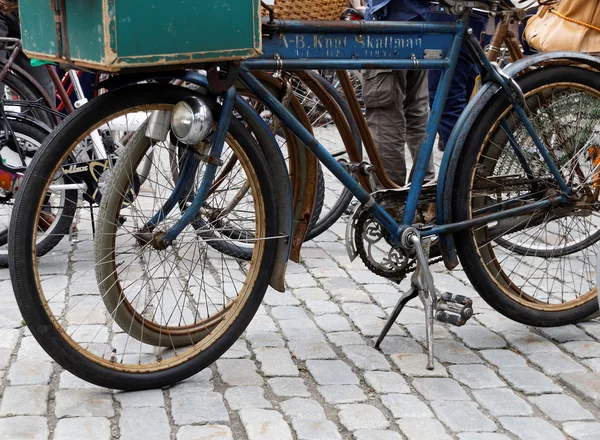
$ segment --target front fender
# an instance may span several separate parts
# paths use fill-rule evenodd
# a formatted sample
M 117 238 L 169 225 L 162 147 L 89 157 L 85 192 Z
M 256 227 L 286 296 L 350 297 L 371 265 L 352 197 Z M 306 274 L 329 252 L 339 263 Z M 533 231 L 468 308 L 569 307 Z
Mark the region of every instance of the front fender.
M 286 163 L 278 144 L 265 122 L 248 103 L 239 94 L 236 99 L 235 109 L 242 117 L 257 140 L 265 156 L 273 177 L 277 200 L 279 235 L 287 237 L 291 237 L 293 232 L 292 227 L 292 194 L 290 180 Z M 187 71 L 177 71 L 175 72 L 159 72 L 142 75 L 121 75 L 113 77 L 99 84 L 98 87 L 113 90 L 142 81 L 153 80 L 181 80 L 195 84 L 207 90 L 209 87 L 207 78 L 199 73 Z M 276 260 L 270 283 L 273 288 L 282 292 L 286 290 L 284 285 L 286 266 L 290 254 L 291 238 L 286 240 L 277 240 Z
M 448 143 L 445 147 L 443 158 L 440 166 L 436 199 L 436 224 L 441 225 L 448 224 L 453 221 L 452 202 L 453 186 L 460 157 L 466 140 L 476 120 L 485 109 L 490 100 L 501 88 L 498 84 L 490 82 L 484 85 L 469 103 L 457 121 Z M 566 61 L 576 64 L 590 67 L 596 70 L 600 70 L 600 59 L 589 55 L 571 52 L 551 52 L 537 54 L 517 61 L 507 66 L 503 71 L 511 78 L 516 77 L 533 67 L 538 65 L 556 62 L 562 63 Z M 448 232 L 438 237 L 445 266 L 450 270 L 457 266 L 458 262 L 453 234 Z

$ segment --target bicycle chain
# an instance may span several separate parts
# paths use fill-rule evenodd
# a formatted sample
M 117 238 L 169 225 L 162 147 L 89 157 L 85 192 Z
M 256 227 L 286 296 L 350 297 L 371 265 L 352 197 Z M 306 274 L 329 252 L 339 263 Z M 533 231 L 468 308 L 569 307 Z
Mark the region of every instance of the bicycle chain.
M 358 216 L 355 232 L 355 243 L 358 254 L 365 265 L 371 272 L 388 279 L 394 282 L 399 283 L 417 269 L 417 261 L 415 257 L 409 257 L 404 250 L 401 251 L 409 261 L 405 266 L 399 269 L 392 274 L 388 271 L 381 270 L 371 262 L 367 254 L 364 246 L 363 235 L 365 222 L 372 216 L 369 212 L 365 210 Z M 390 190 L 380 191 L 372 194 L 375 200 L 391 213 L 396 220 L 400 220 L 408 193 L 408 189 L 403 190 Z M 503 185 L 501 180 L 481 185 L 476 188 L 479 191 L 488 189 L 493 190 L 502 185 L 503 188 L 525 185 L 530 185 L 541 179 L 516 179 L 506 178 L 508 184 Z M 418 206 L 425 206 L 429 207 L 429 204 L 435 202 L 435 186 L 431 187 L 424 187 L 419 201 Z M 443 257 L 436 255 L 428 260 L 430 265 L 443 261 Z M 515 232 L 526 227 L 524 224 L 522 228 L 517 228 L 513 230 Z

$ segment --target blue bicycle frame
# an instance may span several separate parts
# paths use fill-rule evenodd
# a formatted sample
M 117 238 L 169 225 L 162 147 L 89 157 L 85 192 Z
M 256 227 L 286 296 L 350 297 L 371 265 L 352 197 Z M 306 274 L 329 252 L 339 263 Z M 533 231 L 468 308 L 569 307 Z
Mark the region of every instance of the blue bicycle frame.
M 263 56 L 241 62 L 239 78 L 258 99 L 278 117 L 372 214 L 390 234 L 390 241 L 398 245 L 402 234 L 414 221 L 429 159 L 432 153 L 438 128 L 462 45 L 466 43 L 486 76 L 499 85 L 504 91 L 547 165 L 562 192 L 556 197 L 509 209 L 457 223 L 430 226 L 420 231 L 421 236 L 439 235 L 548 207 L 554 204 L 568 201 L 570 190 L 544 144 L 536 133 L 523 108 L 523 95 L 515 82 L 502 74 L 495 64 L 488 61 L 483 50 L 466 25 L 468 15 L 464 14 L 456 23 L 360 22 L 330 22 L 276 21 L 272 24 L 263 23 L 263 30 L 271 33 L 263 39 Z M 315 138 L 252 74 L 251 70 L 287 71 L 321 69 L 339 70 L 382 69 L 442 70 L 439 86 L 433 102 L 424 140 L 413 168 L 413 177 L 400 225 L 374 200 Z M 224 111 L 212 141 L 210 156 L 218 158 L 231 113 Z M 165 235 L 171 241 L 205 201 L 200 190 L 185 216 Z M 229 110 L 235 97 L 233 87 L 225 96 L 223 106 Z

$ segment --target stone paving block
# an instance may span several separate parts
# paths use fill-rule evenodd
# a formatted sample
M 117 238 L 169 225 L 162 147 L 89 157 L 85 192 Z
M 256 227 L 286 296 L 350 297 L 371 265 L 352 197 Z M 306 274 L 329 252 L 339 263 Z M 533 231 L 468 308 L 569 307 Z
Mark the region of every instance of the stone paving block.
M 343 311 L 352 319 L 356 317 L 373 317 L 384 318 L 385 315 L 381 308 L 374 304 L 350 303 L 344 303 L 342 306 Z
M 511 440 L 507 436 L 503 434 L 493 433 L 462 433 L 458 435 L 459 440 Z
M 292 440 L 292 434 L 288 425 L 284 420 L 282 416 L 279 412 L 273 410 L 255 409 L 242 409 L 239 414 L 243 425 L 250 440 Z
M 358 377 L 354 374 L 349 366 L 341 360 L 308 360 L 306 363 L 307 368 L 317 383 L 321 385 L 358 385 L 359 381 Z
M 328 315 L 315 316 L 315 321 L 320 328 L 325 332 L 345 332 L 351 330 L 350 326 L 347 320 L 343 316 L 335 314 L 328 314 Z
M 77 377 L 71 373 L 67 371 L 63 371 L 60 375 L 59 384 L 59 389 L 96 389 L 103 390 L 104 388 L 95 385 L 85 381 Z
M 246 335 L 250 335 L 256 332 L 277 332 L 277 328 L 272 318 L 267 315 L 255 315 L 245 331 Z
M 11 385 L 45 385 L 49 383 L 52 372 L 52 364 L 49 362 L 25 361 L 14 361 L 10 367 L 8 374 L 8 378 Z
M 401 431 L 410 440 L 421 440 L 425 439 L 430 440 L 449 440 L 453 437 L 447 434 L 442 424 L 438 420 L 432 419 L 403 419 L 397 421 Z
M 15 307 L 10 308 L 0 308 L 0 329 L 17 329 L 22 327 L 22 320 L 21 315 L 19 309 Z
M 493 389 L 474 390 L 473 395 L 476 401 L 494 417 L 505 416 L 524 416 L 533 414 L 533 410 L 527 402 L 515 394 L 511 389 L 505 388 L 497 388 Z
M 278 320 L 295 319 L 304 319 L 308 318 L 306 314 L 302 308 L 297 306 L 280 306 L 272 308 L 271 313 L 274 318 Z
M 143 390 L 145 391 L 121 392 L 115 392 L 114 396 L 123 408 L 128 407 L 144 407 L 149 406 L 164 407 L 164 398 L 162 390 Z
M 170 390 L 171 400 L 171 410 L 173 419 L 176 425 L 197 424 L 229 424 L 229 416 L 224 404 L 222 394 L 214 392 L 199 392 L 195 390 L 181 388 Z
M 368 371 L 364 373 L 364 378 L 367 384 L 371 386 L 377 393 L 385 394 L 390 393 L 410 393 L 410 390 L 404 378 L 396 372 L 374 371 Z
M 114 416 L 114 411 L 112 403 L 112 396 L 109 391 L 105 390 L 87 389 L 77 389 L 73 390 L 60 390 L 55 393 L 55 414 L 57 418 L 68 417 L 110 417 Z
M 342 440 L 342 438 L 338 431 L 337 426 L 331 421 L 326 419 L 314 420 L 304 418 L 299 419 L 294 419 L 292 422 L 292 426 L 296 433 L 298 440 L 311 440 L 315 439 L 324 440 Z
M 596 440 L 600 438 L 600 423 L 584 422 L 568 422 L 563 424 L 562 429 L 563 427 L 564 432 L 576 440 Z
M 354 432 L 354 439 L 357 440 L 403 440 L 400 434 L 394 431 L 388 430 L 360 430 Z
M 388 355 L 397 354 L 407 354 L 411 353 L 418 354 L 423 352 L 423 348 L 414 339 L 409 337 L 395 336 L 390 336 L 388 335 L 382 342 L 380 346 L 380 350 L 384 353 Z M 375 344 L 378 338 L 372 338 L 373 344 Z
M 423 344 L 427 343 L 426 342 L 426 328 L 425 324 L 410 324 L 405 327 L 413 338 Z M 453 337 L 451 333 L 441 324 L 436 322 L 434 325 L 434 339 L 439 340 L 452 339 Z
M 483 360 L 474 352 L 460 342 L 452 340 L 442 340 L 436 341 L 435 348 L 435 356 L 440 362 L 456 364 L 468 364 L 483 363 Z
M 526 325 L 518 323 L 505 317 L 494 311 L 484 313 L 476 315 L 476 320 L 494 332 L 504 334 L 510 332 L 529 332 L 529 329 Z
M 495 333 L 483 326 L 477 325 L 468 325 L 460 327 L 451 327 L 450 331 L 458 336 L 466 346 L 472 349 L 500 349 L 506 347 L 506 341 Z
M 448 378 L 417 378 L 412 381 L 412 385 L 427 401 L 436 400 L 471 400 L 465 392 L 459 384 L 459 383 L 452 379 Z
M 3 351 L 12 352 L 16 345 L 19 339 L 20 331 L 15 329 L 0 329 L 0 350 Z
M 257 359 L 261 365 L 261 369 L 266 376 L 298 376 L 299 372 L 289 352 L 286 348 L 258 348 L 254 350 Z
M 280 321 L 280 327 L 286 339 L 290 341 L 297 340 L 318 340 L 323 338 L 322 333 L 312 321 L 308 319 L 294 319 L 288 320 Z
M 512 367 L 527 367 L 526 360 L 521 356 L 507 349 L 494 349 L 490 350 L 483 350 L 479 352 L 483 357 L 486 360 L 494 365 L 499 368 Z
M 322 300 L 324 301 L 329 299 L 329 295 L 321 288 L 303 288 L 299 289 L 295 289 L 293 293 L 296 298 L 300 300 L 305 302 L 315 300 Z
M 347 345 L 362 345 L 366 344 L 362 337 L 359 333 L 352 331 L 348 331 L 344 332 L 340 332 L 332 333 L 327 334 L 327 338 L 331 341 L 330 342 L 339 347 Z
M 557 394 L 555 395 L 543 395 L 530 398 L 531 401 L 545 414 L 552 420 L 560 422 L 572 421 L 593 420 L 594 418 L 592 414 L 581 406 L 576 400 L 569 396 L 561 394 Z
M 310 397 L 311 395 L 306 386 L 302 378 L 292 378 L 282 377 L 280 378 L 272 378 L 267 381 L 271 387 L 274 394 L 280 397 Z
M 334 359 L 338 357 L 329 345 L 324 338 L 320 337 L 318 339 L 308 340 L 298 340 L 290 341 L 288 344 L 289 349 L 294 357 L 300 360 L 317 359 Z
M 340 405 L 340 410 L 338 416 L 341 424 L 350 431 L 370 429 L 386 429 L 390 424 L 381 411 L 374 406 L 363 404 L 352 404 L 350 405 Z
M 596 321 L 587 321 L 589 322 L 584 322 L 577 324 L 577 328 L 578 327 L 583 330 L 588 334 L 595 338 L 595 339 L 600 340 L 600 323 Z
M 222 380 L 230 386 L 251 386 L 255 385 L 259 386 L 263 384 L 263 380 L 261 376 L 256 373 L 254 361 L 243 359 L 221 359 L 216 362 L 218 370 Z
M 337 301 L 341 303 L 370 303 L 371 299 L 369 298 L 368 294 L 361 290 L 354 288 L 347 289 L 334 289 L 330 290 L 331 296 Z
M 474 402 L 456 401 L 437 401 L 430 402 L 435 413 L 440 420 L 454 432 L 490 432 L 498 430 L 495 423 L 481 412 L 479 410 Z
M 600 372 L 600 358 L 591 358 L 593 359 L 589 359 L 581 360 L 582 364 L 586 365 L 593 372 Z
M 176 440 L 234 440 L 233 434 L 231 430 L 228 426 L 220 425 L 206 425 L 204 426 L 182 426 L 177 432 Z
M 500 368 L 499 373 L 512 387 L 527 394 L 532 395 L 550 393 L 559 393 L 563 390 L 549 378 L 542 373 L 539 372 L 528 367 L 509 367 L 507 368 Z
M 3 439 L 44 440 L 48 440 L 49 436 L 49 432 L 47 420 L 43 417 L 35 416 L 19 416 L 0 419 L 0 438 Z
M 250 352 L 247 347 L 245 340 L 239 339 L 220 357 L 226 359 L 231 359 L 250 358 Z
M 573 341 L 562 344 L 562 347 L 568 352 L 574 355 L 579 358 L 589 358 L 600 357 L 600 342 L 594 341 Z
M 513 346 L 521 353 L 525 355 L 530 355 L 543 352 L 559 352 L 559 349 L 550 341 L 537 334 L 529 332 L 507 332 L 502 335 L 508 340 L 508 342 Z
M 149 440 L 162 440 L 170 438 L 171 430 L 165 408 L 153 407 L 138 408 L 126 408 L 122 410 L 119 424 L 121 440 L 138 440 L 142 438 Z
M 395 307 L 401 295 L 396 289 L 392 288 L 393 292 L 372 293 L 372 297 L 379 306 L 385 309 Z M 368 285 L 362 287 L 368 287 Z
M 362 402 L 368 399 L 367 398 L 361 389 L 355 385 L 325 385 L 323 386 L 318 386 L 317 388 L 319 392 L 323 397 L 327 403 L 334 404 L 338 404 Z
M 357 368 L 364 370 L 372 371 L 374 370 L 385 371 L 390 370 L 390 366 L 385 357 L 378 351 L 372 347 L 365 345 L 349 345 L 342 347 L 342 351 Z
M 328 259 L 321 259 L 310 258 L 306 259 L 303 259 L 303 264 L 310 269 L 312 268 L 333 267 L 339 267 L 335 261 Z
M 45 415 L 47 410 L 48 402 L 49 386 L 7 386 L 4 390 L 0 407 L 0 417 L 28 415 Z
M 587 371 L 583 366 L 576 362 L 571 357 L 561 352 L 556 353 L 539 353 L 528 356 L 528 360 L 543 371 L 546 375 L 555 376 L 565 373 L 580 372 L 585 372 Z
M 351 318 L 354 324 L 365 337 L 375 336 L 379 336 L 386 323 L 386 319 L 373 316 L 353 316 Z M 393 336 L 401 335 L 402 336 L 406 335 L 406 332 L 400 328 L 397 324 L 393 324 L 390 328 L 388 335 Z
M 541 332 L 544 336 L 560 343 L 568 342 L 573 341 L 592 340 L 592 338 L 588 335 L 581 329 L 574 325 L 566 325 L 568 326 L 541 328 L 536 329 Z
M 54 431 L 54 440 L 112 440 L 112 434 L 110 426 L 110 422 L 107 418 L 99 417 L 78 417 L 59 420 Z
M 214 391 L 213 376 L 212 370 L 210 368 L 206 368 L 200 372 L 188 378 L 183 381 L 177 383 L 170 388 L 171 392 L 175 391 L 179 392 L 186 391 L 190 391 L 205 392 Z
M 251 343 L 252 348 L 269 347 L 281 347 L 285 346 L 285 342 L 279 333 L 273 332 L 258 332 L 258 331 L 246 335 L 246 340 Z
M 224 395 L 229 407 L 233 410 L 239 410 L 245 408 L 272 408 L 272 404 L 264 398 L 264 392 L 262 388 L 253 386 L 246 387 L 239 386 L 241 387 L 231 387 L 226 390 Z
M 346 272 L 338 267 L 321 267 L 319 268 L 313 268 L 309 270 L 310 274 L 314 277 L 318 279 L 323 278 L 340 277 L 347 276 Z
M 543 419 L 536 417 L 500 417 L 499 421 L 503 428 L 510 432 L 522 440 L 564 440 L 565 436 L 555 427 Z
M 396 320 L 396 322 L 403 325 L 416 324 L 424 324 L 424 311 L 417 309 L 413 307 L 405 307 L 400 314 Z M 390 307 L 388 307 L 386 311 L 387 311 L 389 315 L 395 306 L 395 304 Z
M 453 378 L 472 389 L 478 389 L 502 387 L 506 384 L 499 378 L 495 372 L 486 366 L 479 364 L 453 365 L 447 368 Z
M 309 287 L 313 287 L 317 286 L 316 280 L 309 274 L 287 274 L 286 277 L 286 283 L 289 288 L 293 289 Z
M 429 418 L 433 416 L 433 414 L 429 408 L 420 400 L 415 395 L 399 394 L 388 394 L 380 396 L 383 403 L 391 412 L 394 418 L 408 419 L 423 418 Z
M 426 368 L 427 364 L 427 354 L 418 354 L 410 353 L 408 354 L 396 354 L 391 356 L 391 359 L 401 372 L 406 375 L 413 377 L 447 377 L 448 373 L 445 367 L 436 360 L 434 360 L 434 370 L 429 370 Z
M 280 404 L 282 410 L 287 417 L 294 419 L 299 419 L 303 418 L 314 419 L 325 419 L 326 417 L 323 407 L 316 401 L 311 399 L 294 398 L 285 401 Z

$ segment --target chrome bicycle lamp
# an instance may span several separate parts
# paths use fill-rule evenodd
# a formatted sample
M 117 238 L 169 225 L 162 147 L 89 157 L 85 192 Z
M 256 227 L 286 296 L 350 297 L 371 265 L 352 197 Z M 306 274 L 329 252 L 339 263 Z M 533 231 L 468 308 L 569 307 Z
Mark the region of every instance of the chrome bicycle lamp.
M 171 131 L 179 141 L 189 145 L 195 145 L 207 137 L 211 131 L 213 123 L 212 113 L 204 101 L 194 96 L 190 96 L 176 104 L 172 112 L 171 121 Z

